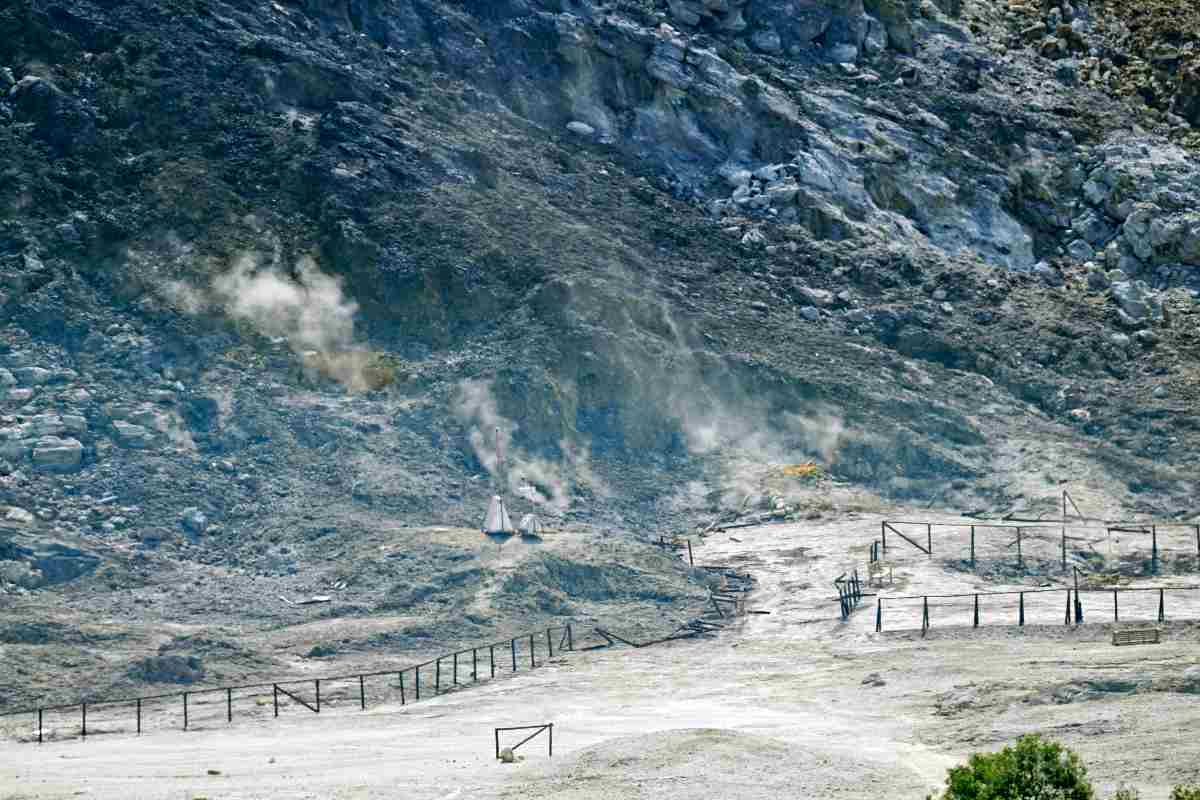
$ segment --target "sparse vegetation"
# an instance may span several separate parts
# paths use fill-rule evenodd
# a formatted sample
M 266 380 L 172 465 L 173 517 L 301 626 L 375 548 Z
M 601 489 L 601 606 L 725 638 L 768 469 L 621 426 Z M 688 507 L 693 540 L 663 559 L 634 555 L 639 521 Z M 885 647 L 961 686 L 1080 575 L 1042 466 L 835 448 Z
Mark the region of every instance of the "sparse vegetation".
M 1188 785 L 1176 785 L 1173 789 L 1169 800 L 1200 800 L 1200 785 L 1186 784 Z
M 1029 734 L 1018 739 L 1017 743 L 994 753 L 977 753 L 972 755 L 966 764 L 949 769 L 946 791 L 940 796 L 941 800 L 1091 800 L 1095 795 L 1084 765 L 1076 754 L 1059 744 L 1045 740 L 1038 734 Z

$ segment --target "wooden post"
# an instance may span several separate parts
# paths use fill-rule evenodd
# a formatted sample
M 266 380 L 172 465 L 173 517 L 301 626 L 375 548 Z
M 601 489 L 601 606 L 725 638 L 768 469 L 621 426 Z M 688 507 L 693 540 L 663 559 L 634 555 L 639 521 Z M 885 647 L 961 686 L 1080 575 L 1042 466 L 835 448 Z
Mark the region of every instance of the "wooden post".
M 87 716 L 86 713 L 87 706 L 85 702 L 81 704 L 82 720 L 82 738 L 86 739 L 87 732 L 86 725 Z
M 278 717 L 279 713 L 278 694 L 278 686 L 273 683 L 273 694 L 274 716 Z
M 1016 542 L 1017 546 L 1018 562 L 1019 566 L 1023 569 L 1024 565 L 1022 551 L 1022 528 L 1018 526 L 1017 529 L 1017 538 Z
M 511 641 L 512 670 L 513 672 L 517 672 L 516 645 L 516 640 L 514 637 Z
M 1152 532 L 1152 574 L 1157 574 L 1158 570 L 1158 553 L 1157 542 L 1156 525 L 1152 525 L 1151 534 Z
M 979 595 L 975 593 L 974 598 L 973 627 L 978 628 L 980 623 Z
M 320 713 L 321 704 L 320 701 L 320 679 L 317 679 L 314 681 L 315 685 L 315 703 L 316 713 Z
M 887 546 L 886 541 L 886 529 L 887 525 L 886 521 L 881 521 L 881 540 L 883 553 L 886 557 Z M 1198 558 L 1200 558 L 1200 526 L 1197 526 L 1197 542 Z
M 877 597 L 876 632 L 882 632 L 882 599 Z
M 361 710 L 366 710 L 365 691 L 365 685 L 364 676 L 360 674 L 359 678 L 360 688 L 360 704 Z
M 970 528 L 970 561 L 972 570 L 974 570 L 976 566 L 976 555 L 975 538 L 976 528 L 973 524 Z
M 472 648 L 472 681 L 477 683 L 478 679 L 477 648 Z
M 552 758 L 553 752 L 553 722 L 548 727 L 548 756 Z
M 232 689 L 227 689 L 227 723 L 231 724 L 232 720 Z
M 926 595 L 923 599 L 922 636 L 928 630 L 929 626 L 928 598 Z
M 1114 618 L 1114 622 L 1119 621 L 1118 602 L 1118 589 L 1114 588 L 1113 591 L 1113 602 Z
M 494 678 L 496 670 L 494 649 L 495 645 L 491 644 L 489 648 L 490 677 Z
M 440 694 L 440 657 L 436 659 L 435 674 L 435 695 Z
M 552 633 L 549 627 L 546 632 L 547 646 L 548 658 L 553 658 L 553 652 Z
M 1019 592 L 1019 626 L 1025 626 L 1025 615 L 1024 592 Z
M 568 646 L 568 650 L 573 651 L 573 637 L 571 624 L 569 622 L 566 627 Z
M 536 667 L 535 658 L 535 642 L 533 634 L 529 634 L 530 658 L 530 668 L 532 669 Z
M 406 704 L 405 688 L 404 681 L 404 674 L 402 670 L 398 676 L 399 680 L 401 699 L 402 707 Z
M 457 685 L 458 663 L 458 654 L 459 653 L 455 652 L 452 657 L 452 661 L 453 665 L 452 670 L 452 681 L 453 685 Z
M 1159 588 L 1160 595 L 1159 599 L 1158 620 L 1160 622 L 1165 622 L 1165 592 L 1163 588 Z
M 420 666 L 418 665 L 414 670 L 414 677 L 415 699 L 416 701 L 420 701 L 421 697 L 420 688 Z
M 137 733 L 140 737 L 142 730 L 142 701 L 139 697 L 136 702 L 136 711 Z
M 43 744 L 43 711 L 40 707 L 37 712 L 38 724 L 38 743 Z M 140 716 L 139 718 L 139 734 L 140 732 Z
M 927 523 L 927 549 L 930 556 L 932 555 L 932 525 L 929 523 Z
M 1071 590 L 1069 587 L 1066 594 L 1066 607 L 1064 619 L 1064 625 L 1068 627 L 1071 623 L 1072 615 Z
M 689 538 L 687 541 L 688 552 L 689 558 L 689 565 L 694 567 L 694 560 L 692 546 Z
M 188 693 L 184 692 L 182 696 L 183 702 L 183 730 L 188 730 Z
M 1062 569 L 1066 572 L 1066 553 L 1065 524 L 1067 517 L 1067 494 L 1065 489 L 1062 495 L 1062 525 L 1060 530 L 1061 536 L 1061 561 Z

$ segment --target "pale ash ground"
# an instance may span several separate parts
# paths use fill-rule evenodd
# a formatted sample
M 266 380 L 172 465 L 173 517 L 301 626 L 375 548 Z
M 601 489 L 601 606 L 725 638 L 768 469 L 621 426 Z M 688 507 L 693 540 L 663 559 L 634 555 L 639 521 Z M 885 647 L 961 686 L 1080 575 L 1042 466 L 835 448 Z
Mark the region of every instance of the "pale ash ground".
M 1062 626 L 1064 594 L 1029 610 L 1028 628 L 937 629 L 928 637 L 874 630 L 873 606 L 861 609 L 847 625 L 837 621 L 831 579 L 865 560 L 866 545 L 878 532 L 880 516 L 863 515 L 853 519 L 741 530 L 709 537 L 696 551 L 699 563 L 738 563 L 760 579 L 750 607 L 772 613 L 750 616 L 714 640 L 572 654 L 545 668 L 403 708 L 387 705 L 362 714 L 346 702 L 317 716 L 289 707 L 285 719 L 203 723 L 207 729 L 189 733 L 162 731 L 136 739 L 123 734 L 42 745 L 0 744 L 0 798 L 346 798 L 629 798 L 920 797 L 940 784 L 947 768 L 973 750 L 997 748 L 1028 731 L 1041 731 L 1080 751 L 1104 792 L 1123 782 L 1138 786 L 1147 800 L 1166 797 L 1172 784 L 1200 780 L 1200 737 L 1193 735 L 1200 694 L 1162 690 L 1196 662 L 1200 637 L 1192 626 L 1171 626 L 1161 646 L 1113 648 L 1104 625 L 1071 632 Z M 999 589 L 912 552 L 893 549 L 900 587 L 884 591 L 904 594 Z M 504 767 L 493 761 L 492 727 L 543 722 L 555 723 L 555 757 L 548 761 L 541 739 L 524 746 L 524 762 Z M 1176 616 L 1200 616 L 1200 599 L 1194 610 L 1176 603 L 1169 611 Z M 1148 605 L 1129 608 L 1125 615 L 1153 616 Z M 1195 576 L 1175 576 L 1173 583 L 1193 583 Z M 876 672 L 884 685 L 863 682 Z

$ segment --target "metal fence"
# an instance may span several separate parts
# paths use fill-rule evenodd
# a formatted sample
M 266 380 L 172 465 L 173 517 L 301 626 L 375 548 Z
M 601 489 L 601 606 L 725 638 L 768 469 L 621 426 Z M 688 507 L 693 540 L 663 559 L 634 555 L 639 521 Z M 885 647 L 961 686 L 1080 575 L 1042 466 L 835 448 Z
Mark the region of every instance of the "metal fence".
M 233 723 L 235 699 L 244 706 L 250 700 L 258 710 L 270 704 L 273 717 L 279 717 L 281 706 L 291 705 L 318 714 L 325 708 L 350 702 L 365 711 L 368 703 L 368 689 L 395 699 L 397 691 L 401 706 L 459 687 L 474 684 L 506 671 L 514 673 L 523 668 L 537 668 L 540 648 L 544 660 L 574 648 L 572 625 L 551 628 L 541 631 L 452 652 L 413 666 L 370 672 L 199 689 L 130 698 L 110 699 L 36 707 L 0 713 L 0 719 L 28 717 L 32 725 L 22 739 L 42 743 L 48 736 L 57 739 L 89 736 L 89 720 L 92 734 L 126 732 L 141 734 L 152 713 L 165 710 L 177 729 L 187 730 L 217 721 L 227 724 Z
M 1200 586 L 1161 586 L 1157 587 L 1099 587 L 1057 588 L 936 595 L 919 595 L 888 597 L 878 596 L 876 600 L 876 632 L 920 629 L 923 633 L 933 627 L 973 627 L 1003 625 L 1050 624 L 1077 625 L 1093 623 L 1132 621 L 1165 622 L 1169 620 L 1200 620 Z

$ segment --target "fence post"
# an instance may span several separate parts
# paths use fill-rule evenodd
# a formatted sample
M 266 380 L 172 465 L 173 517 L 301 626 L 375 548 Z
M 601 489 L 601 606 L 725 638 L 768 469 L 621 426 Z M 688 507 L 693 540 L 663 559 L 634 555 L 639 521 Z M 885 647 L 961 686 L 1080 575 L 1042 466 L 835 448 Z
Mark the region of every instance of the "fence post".
M 1195 527 L 1196 538 L 1197 554 L 1197 568 L 1200 569 L 1200 524 Z
M 970 559 L 972 571 L 976 568 L 976 558 L 975 535 L 976 528 L 973 524 L 970 528 Z
M 929 523 L 927 523 L 927 548 L 930 558 L 932 554 L 932 525 Z
M 440 656 L 435 663 L 435 695 L 440 694 Z
M 1020 568 L 1024 568 L 1022 549 L 1022 528 L 1018 526 L 1017 529 L 1017 538 L 1016 542 L 1017 546 L 1018 563 Z
M 405 688 L 404 683 L 404 675 L 403 671 L 398 673 L 400 689 L 402 707 L 406 704 Z
M 38 726 L 38 743 L 41 744 L 43 743 L 43 711 L 40 707 L 37 712 Z
M 973 627 L 978 628 L 980 623 L 979 599 L 979 595 L 975 593 L 974 600 Z
M 1079 587 L 1079 568 L 1073 566 L 1075 599 L 1075 619 L 1076 625 L 1082 624 L 1083 620 L 1083 616 L 1081 598 Z
M 489 647 L 490 675 L 490 677 L 494 678 L 496 669 L 495 665 L 494 644 L 490 644 Z
M 882 598 L 877 598 L 876 632 L 882 632 Z
M 512 669 L 513 673 L 517 671 L 516 646 L 516 640 L 514 637 L 511 641 L 511 647 Z
M 273 693 L 274 715 L 277 718 L 279 714 L 278 693 L 278 686 L 275 684 L 273 684 Z
M 1019 626 L 1025 626 L 1025 615 L 1024 592 L 1019 592 Z
M 549 738 L 548 743 L 548 756 L 552 758 L 553 752 L 553 723 L 550 723 L 548 727 L 548 734 Z
M 458 655 L 459 655 L 456 651 L 453 655 L 452 660 L 453 665 L 452 668 L 452 681 L 453 685 L 457 685 L 458 663 Z
M 924 596 L 923 601 L 922 636 L 928 630 L 929 626 L 928 596 Z
M 1159 601 L 1158 618 L 1158 622 L 1165 622 L 1165 592 L 1163 588 L 1159 588 L 1160 596 Z
M 694 561 L 692 547 L 690 540 L 688 538 L 687 543 L 689 559 L 689 565 L 694 567 Z
M 86 703 L 81 703 L 82 721 L 82 727 L 81 732 L 82 738 L 86 739 L 87 732 L 86 727 L 86 721 L 87 717 L 86 713 L 87 707 Z
M 359 678 L 360 688 L 360 704 L 361 710 L 366 710 L 365 691 L 365 685 L 364 676 L 360 674 Z
M 570 623 L 567 623 L 567 630 L 568 650 L 573 651 L 573 645 L 572 628 Z
M 232 720 L 232 690 L 230 687 L 227 691 L 227 723 L 231 724 Z M 319 701 L 318 706 L 319 708 Z
M 548 658 L 552 658 L 554 654 L 553 653 L 552 634 L 550 628 L 547 628 L 546 633 L 547 644 Z
M 421 696 L 420 691 L 420 664 L 414 670 L 415 701 L 419 701 Z
M 1114 622 L 1119 621 L 1118 602 L 1118 591 L 1115 587 L 1113 590 L 1113 602 L 1114 618 Z
M 1071 605 L 1071 589 L 1068 587 L 1066 594 L 1066 606 L 1064 618 L 1064 626 L 1070 626 L 1072 615 Z
M 530 656 L 530 668 L 532 669 L 536 667 L 535 658 L 535 642 L 533 634 L 529 634 Z
M 886 527 L 887 525 L 886 521 L 881 521 L 881 541 L 883 554 L 886 556 L 887 547 L 886 542 Z M 1198 558 L 1200 558 L 1200 526 L 1197 526 L 1197 544 Z
M 478 682 L 477 655 L 477 648 L 472 648 L 472 682 Z
M 1157 542 L 1156 525 L 1152 525 L 1152 574 L 1157 574 L 1158 570 L 1158 553 Z
M 136 702 L 136 713 L 137 731 L 137 735 L 141 736 L 142 724 L 142 717 L 141 713 L 142 707 L 142 701 L 139 697 Z
M 188 693 L 184 692 L 182 696 L 183 702 L 183 730 L 188 730 Z
M 1066 549 L 1065 524 L 1061 530 L 1061 563 L 1064 573 L 1067 569 L 1066 560 L 1067 553 Z

